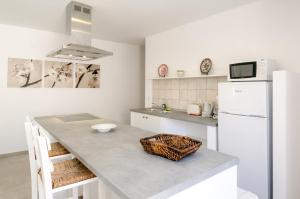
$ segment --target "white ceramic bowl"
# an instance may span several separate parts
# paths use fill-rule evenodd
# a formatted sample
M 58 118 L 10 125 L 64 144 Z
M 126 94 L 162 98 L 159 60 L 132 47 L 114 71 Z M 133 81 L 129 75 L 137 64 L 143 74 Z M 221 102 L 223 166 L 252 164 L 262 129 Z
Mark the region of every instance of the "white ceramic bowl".
M 117 125 L 115 124 L 109 123 L 105 123 L 107 124 L 97 124 L 92 126 L 91 128 L 103 133 L 106 133 L 117 127 Z

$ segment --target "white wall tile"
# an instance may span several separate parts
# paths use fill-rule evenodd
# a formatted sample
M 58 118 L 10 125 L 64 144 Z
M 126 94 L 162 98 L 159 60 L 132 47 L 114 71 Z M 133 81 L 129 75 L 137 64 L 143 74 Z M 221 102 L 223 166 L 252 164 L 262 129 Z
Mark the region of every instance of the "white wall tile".
M 213 89 L 216 90 L 218 86 L 218 79 L 216 78 L 207 78 L 207 89 L 209 90 Z
M 207 94 L 206 90 L 198 90 L 197 96 L 197 100 L 200 104 L 201 103 L 206 100 L 206 96 L 207 98 L 206 94 Z
M 152 103 L 159 105 L 159 98 L 153 98 L 152 101 Z
M 158 105 L 164 104 L 168 102 L 166 101 L 168 100 L 161 98 L 160 97 Z
M 153 93 L 153 98 L 159 98 L 159 90 L 158 89 L 154 89 L 152 95 Z
M 172 99 L 172 90 L 168 89 L 169 90 L 165 90 L 165 98 L 168 99 Z
M 196 78 L 192 78 L 188 79 L 188 89 L 190 90 L 197 89 L 197 82 L 198 82 Z
M 226 78 L 220 77 L 222 78 L 199 78 L 177 79 L 173 79 L 153 80 L 153 93 L 152 98 L 154 103 L 159 105 L 165 103 L 172 108 L 178 109 L 182 109 L 186 110 L 187 104 L 194 103 L 203 103 L 204 101 L 208 101 L 215 102 L 217 94 L 217 85 L 219 81 L 226 81 Z
M 158 80 L 158 85 L 159 89 L 162 89 L 160 90 L 165 89 L 166 89 L 166 85 L 165 80 Z
M 188 99 L 188 90 L 180 90 L 180 100 L 183 101 L 187 101 Z
M 172 99 L 167 99 L 166 102 L 167 106 L 172 107 L 173 101 Z
M 153 80 L 153 89 L 159 89 L 159 80 Z
M 212 102 L 216 102 L 217 98 L 216 100 L 217 94 L 217 90 L 207 90 L 207 101 Z
M 180 83 L 178 82 L 181 80 L 177 79 L 173 79 L 172 82 L 172 89 L 177 89 L 181 88 L 179 87 Z
M 170 79 L 166 80 L 165 81 L 165 89 L 172 89 L 172 80 Z
M 191 90 L 188 90 L 188 101 L 193 101 L 193 102 L 197 100 L 197 90 L 195 89 Z
M 207 84 L 206 86 L 207 82 L 206 84 L 207 81 L 207 78 L 198 78 L 197 81 L 197 89 L 203 89 L 201 90 L 206 89 Z
M 188 89 L 188 79 L 180 79 L 179 83 L 180 81 L 180 89 Z
M 188 101 L 181 100 L 180 102 L 179 100 L 179 105 L 178 109 L 184 110 L 188 109 L 187 108 Z
M 162 99 L 166 99 L 166 94 L 165 90 L 159 90 L 159 98 Z
M 180 96 L 179 91 L 180 90 L 171 90 L 171 94 L 172 92 L 171 97 L 171 98 L 175 100 L 179 100 L 179 94 Z
M 173 105 L 172 103 L 171 108 L 179 109 L 179 100 L 177 99 L 178 100 L 173 100 Z

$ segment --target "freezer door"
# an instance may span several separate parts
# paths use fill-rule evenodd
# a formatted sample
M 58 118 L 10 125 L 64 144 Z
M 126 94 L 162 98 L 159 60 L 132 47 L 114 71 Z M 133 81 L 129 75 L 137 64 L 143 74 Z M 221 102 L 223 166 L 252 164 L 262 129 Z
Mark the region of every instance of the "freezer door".
M 249 116 L 268 117 L 269 107 L 269 97 L 271 89 L 271 82 L 230 82 L 228 83 L 223 83 L 219 84 L 219 88 L 218 93 L 219 97 L 219 112 L 223 112 L 228 113 L 245 115 Z
M 246 190 L 248 190 L 258 195 L 260 199 L 270 199 L 270 159 L 271 155 L 270 150 L 271 149 L 270 142 L 271 138 L 269 134 L 269 124 L 268 118 L 262 118 L 239 116 L 220 113 L 218 120 L 218 133 L 219 151 L 228 154 L 238 157 L 240 161 L 238 168 L 238 186 Z

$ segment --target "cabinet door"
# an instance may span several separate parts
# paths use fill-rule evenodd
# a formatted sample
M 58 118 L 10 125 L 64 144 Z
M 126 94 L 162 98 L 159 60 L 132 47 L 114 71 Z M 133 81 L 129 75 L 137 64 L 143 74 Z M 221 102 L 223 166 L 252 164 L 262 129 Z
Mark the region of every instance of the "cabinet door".
M 231 113 L 235 114 L 246 115 L 258 116 L 263 117 L 268 117 L 269 109 L 269 103 L 271 84 L 270 82 L 233 82 L 235 83 L 229 82 L 231 83 L 223 83 L 219 84 L 218 94 L 219 108 L 219 112 Z
M 269 198 L 270 184 L 270 167 L 271 149 L 270 142 L 271 140 L 268 123 L 268 118 L 260 118 L 243 116 L 239 116 L 221 113 L 219 116 L 219 129 L 218 133 L 219 137 L 219 150 L 220 152 L 235 156 L 239 158 L 238 177 L 238 183 L 239 187 L 252 192 L 258 195 L 260 199 L 265 199 Z
M 131 112 L 131 126 L 132 126 L 146 130 L 155 132 L 160 133 L 161 118 L 159 117 L 146 114 L 139 113 L 133 112 Z

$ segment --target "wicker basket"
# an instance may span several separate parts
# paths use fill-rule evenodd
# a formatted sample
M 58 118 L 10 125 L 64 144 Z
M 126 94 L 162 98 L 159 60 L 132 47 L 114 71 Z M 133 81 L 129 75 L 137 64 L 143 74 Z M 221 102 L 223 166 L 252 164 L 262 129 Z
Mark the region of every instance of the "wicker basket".
M 177 161 L 181 159 L 186 156 L 195 152 L 199 149 L 202 144 L 202 142 L 197 140 L 192 139 L 188 137 L 170 134 L 159 134 L 154 136 L 143 138 L 140 141 L 145 151 L 151 154 L 158 155 L 174 161 Z

